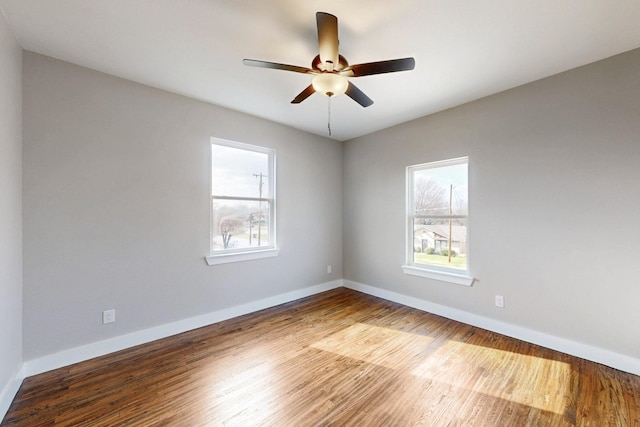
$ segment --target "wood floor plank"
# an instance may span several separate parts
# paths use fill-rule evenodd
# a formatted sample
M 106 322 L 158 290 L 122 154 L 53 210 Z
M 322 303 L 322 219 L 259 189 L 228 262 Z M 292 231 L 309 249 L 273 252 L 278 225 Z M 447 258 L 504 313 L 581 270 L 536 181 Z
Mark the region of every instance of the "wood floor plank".
M 640 377 L 347 289 L 338 289 L 25 379 L 1 426 L 273 426 L 640 426 Z

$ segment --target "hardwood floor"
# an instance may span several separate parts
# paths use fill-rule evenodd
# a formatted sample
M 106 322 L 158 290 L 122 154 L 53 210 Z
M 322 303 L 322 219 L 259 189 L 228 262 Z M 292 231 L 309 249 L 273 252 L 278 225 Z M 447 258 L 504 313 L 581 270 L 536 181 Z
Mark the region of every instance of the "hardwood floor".
M 217 426 L 568 426 L 640 426 L 640 377 L 350 290 L 339 289 L 25 379 L 1 426 L 112 426 L 116 425 Z

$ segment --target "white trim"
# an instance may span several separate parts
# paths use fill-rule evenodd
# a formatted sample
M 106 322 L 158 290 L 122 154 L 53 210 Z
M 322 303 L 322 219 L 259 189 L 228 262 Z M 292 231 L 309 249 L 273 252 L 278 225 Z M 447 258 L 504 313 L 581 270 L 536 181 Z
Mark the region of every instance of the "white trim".
M 371 295 L 441 316 L 467 324 L 485 329 L 531 343 L 605 365 L 636 375 L 640 375 L 640 359 L 545 333 L 509 323 L 460 310 L 386 290 L 343 279 L 345 287 Z
M 25 368 L 23 363 L 18 370 L 10 379 L 0 394 L 0 423 L 5 416 L 19 389 L 25 377 Z
M 276 150 L 274 148 L 235 141 L 217 137 L 210 137 L 210 144 L 214 144 L 243 150 L 256 152 L 269 155 L 275 154 Z
M 462 164 L 469 164 L 469 156 L 464 156 L 462 157 L 429 162 L 413 165 L 408 166 L 407 170 L 413 171 L 418 170 L 425 170 L 429 169 L 440 168 L 450 166 L 454 166 Z
M 267 308 L 337 288 L 341 286 L 471 325 L 495 332 L 618 369 L 636 375 L 640 375 L 640 359 L 515 325 L 390 291 L 347 280 L 337 280 L 309 287 L 191 318 L 67 350 L 24 362 L 23 366 L 5 388 L 0 396 L 0 414 L 6 404 L 7 409 L 25 377 L 34 375 L 138 345 Z
M 223 254 L 206 256 L 205 259 L 209 266 L 228 263 L 238 262 L 259 259 L 274 257 L 278 256 L 279 248 L 274 249 L 260 250 L 237 253 L 225 253 Z
M 206 258 L 208 265 L 212 265 L 256 259 L 265 258 L 272 256 L 277 256 L 277 231 L 276 227 L 277 221 L 276 217 L 277 213 L 276 204 L 277 181 L 276 177 L 277 173 L 276 157 L 277 153 L 275 148 L 255 145 L 233 141 L 215 137 L 210 137 L 210 147 L 212 151 L 214 145 L 224 146 L 268 155 L 268 159 L 269 193 L 270 198 L 248 198 L 251 199 L 257 201 L 262 200 L 269 201 L 269 244 L 268 249 L 276 251 L 274 255 L 263 254 L 262 256 L 250 256 L 230 257 L 226 261 L 220 258 L 220 261 L 213 261 L 214 256 L 234 255 L 238 254 L 232 250 L 226 250 L 221 254 L 214 255 L 213 246 L 214 231 L 213 228 L 213 199 L 221 195 L 213 196 L 213 150 L 209 158 L 209 174 L 210 196 L 209 204 L 210 212 L 209 228 L 210 228 L 209 244 L 210 248 L 210 256 Z M 221 199 L 232 200 L 248 200 L 244 197 L 234 197 L 226 195 Z M 265 251 L 258 249 L 258 253 Z M 250 248 L 247 253 L 251 252 Z
M 402 265 L 403 272 L 406 274 L 452 283 L 465 286 L 471 286 L 475 280 L 475 278 L 470 276 L 444 271 L 439 271 L 416 267 L 409 265 Z
M 257 311 L 337 288 L 342 287 L 342 280 L 336 280 L 282 294 L 209 313 L 136 332 L 66 350 L 24 362 L 24 372 L 27 377 L 121 350 L 167 337 Z
M 470 161 L 468 156 L 451 159 L 431 162 L 407 166 L 405 172 L 406 176 L 405 181 L 405 207 L 406 225 L 405 248 L 406 252 L 405 256 L 406 264 L 402 266 L 404 273 L 421 277 L 467 286 L 472 286 L 475 279 L 468 275 L 470 259 L 469 222 L 469 205 L 465 215 L 417 215 L 415 209 L 415 172 L 420 171 L 458 165 L 466 165 L 467 169 L 467 199 L 468 197 L 468 170 Z M 443 270 L 448 267 L 445 267 L 440 271 L 439 266 L 417 267 L 413 261 L 415 253 L 415 237 L 414 222 L 416 218 L 462 218 L 466 219 L 466 243 L 467 263 L 466 268 L 462 272 Z

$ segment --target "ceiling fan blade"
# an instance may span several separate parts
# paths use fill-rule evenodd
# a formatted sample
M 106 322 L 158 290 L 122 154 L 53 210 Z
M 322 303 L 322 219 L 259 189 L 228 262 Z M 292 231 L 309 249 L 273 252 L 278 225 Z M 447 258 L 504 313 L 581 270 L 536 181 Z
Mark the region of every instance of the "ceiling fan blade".
M 293 104 L 298 104 L 305 100 L 307 98 L 314 93 L 315 93 L 315 88 L 314 90 L 313 85 L 310 85 L 299 94 L 290 102 Z
M 275 69 L 295 72 L 309 74 L 315 74 L 318 72 L 309 68 L 291 65 L 285 64 L 276 63 L 265 61 L 249 59 L 243 59 L 244 65 L 248 66 L 264 68 Z
M 350 82 L 349 81 L 348 87 L 345 93 L 348 96 L 358 103 L 363 107 L 367 107 L 373 104 L 373 100 L 370 99 L 367 95 Z
M 355 64 L 347 67 L 338 74 L 349 77 L 356 77 L 395 72 L 413 70 L 415 66 L 415 61 L 413 57 L 398 59 L 373 62 L 369 63 Z
M 332 71 L 333 69 L 333 65 L 337 65 L 339 60 L 338 43 L 338 22 L 336 16 L 322 12 L 317 12 L 316 17 L 318 34 L 319 54 L 321 60 L 327 70 Z M 327 67 L 327 62 L 331 63 L 331 68 Z

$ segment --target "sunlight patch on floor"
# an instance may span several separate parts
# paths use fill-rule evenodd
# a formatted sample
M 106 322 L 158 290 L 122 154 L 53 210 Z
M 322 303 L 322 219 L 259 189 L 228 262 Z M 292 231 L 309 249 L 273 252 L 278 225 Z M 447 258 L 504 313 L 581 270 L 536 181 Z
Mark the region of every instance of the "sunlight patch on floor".
M 429 378 L 455 386 L 558 414 L 564 413 L 570 391 L 571 369 L 569 364 L 548 359 L 454 341 L 447 341 L 432 354 L 425 361 L 412 371 L 413 375 L 425 378 Z
M 431 353 L 420 355 L 434 340 L 430 337 L 361 323 L 357 323 L 311 345 L 311 347 L 391 369 L 411 369 L 411 374 L 421 378 L 431 379 L 455 387 L 487 395 L 562 415 L 565 410 L 568 396 L 570 396 L 571 367 L 568 363 L 451 340 L 445 342 Z M 410 364 L 415 364 L 412 370 Z
M 206 410 L 218 420 L 223 420 L 231 418 L 235 420 L 247 419 L 256 421 L 275 414 L 281 409 L 278 398 L 281 392 L 277 379 L 273 377 L 274 364 L 267 358 L 260 358 L 260 352 L 258 348 L 247 352 L 248 356 L 254 353 L 254 357 L 239 357 L 236 366 L 227 364 L 210 370 L 210 376 L 202 387 L 207 389 L 208 400 L 211 404 Z M 246 363 L 249 358 L 255 359 L 258 363 Z
M 394 369 L 404 366 L 427 347 L 434 340 L 430 337 L 359 323 L 355 324 L 311 345 L 311 347 L 381 366 Z

